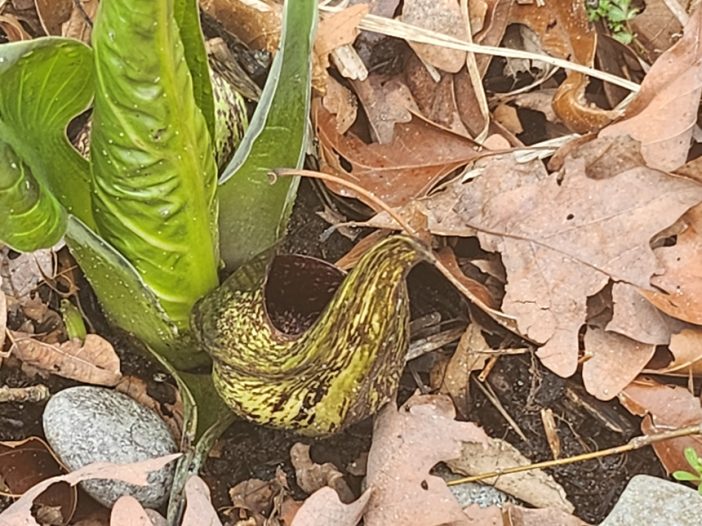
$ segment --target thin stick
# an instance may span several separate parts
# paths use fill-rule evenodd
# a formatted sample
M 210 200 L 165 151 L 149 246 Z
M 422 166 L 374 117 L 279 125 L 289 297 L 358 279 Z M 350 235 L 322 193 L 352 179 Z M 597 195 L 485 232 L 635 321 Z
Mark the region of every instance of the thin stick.
M 631 451 L 662 441 L 697 434 L 702 434 L 702 424 L 699 424 L 651 435 L 645 435 L 634 437 L 626 444 L 606 449 L 565 458 L 540 462 L 526 465 L 500 469 L 494 471 L 448 481 L 447 484 L 450 486 L 492 478 L 503 475 L 512 474 L 537 469 L 549 468 L 598 458 L 615 454 L 619 454 Z

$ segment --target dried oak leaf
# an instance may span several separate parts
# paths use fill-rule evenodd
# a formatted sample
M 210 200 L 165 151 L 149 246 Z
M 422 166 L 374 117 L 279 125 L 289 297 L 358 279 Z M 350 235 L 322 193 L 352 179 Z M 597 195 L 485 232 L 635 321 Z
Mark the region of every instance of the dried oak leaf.
M 690 146 L 690 142 L 696 121 L 702 86 L 702 9 L 697 8 L 685 28 L 684 35 L 680 40 L 657 59 L 644 79 L 639 92 L 626 110 L 624 119 L 609 126 L 600 132 L 600 136 L 629 135 L 642 143 L 642 153 L 649 166 L 666 171 L 674 170 L 685 163 Z
M 697 376 L 702 376 L 702 330 L 698 327 L 690 327 L 672 335 L 668 348 L 674 359 L 663 368 L 654 370 L 655 374 L 689 377 L 690 375 Z
M 457 2 L 453 0 L 405 0 L 401 17 L 402 22 L 448 35 L 463 41 L 466 41 L 467 26 Z M 424 61 L 435 67 L 448 72 L 455 73 L 462 69 L 466 60 L 466 52 L 429 44 L 418 43 L 409 41 L 409 44 L 418 56 Z
M 396 124 L 394 138 L 391 144 L 367 144 L 353 134 L 340 135 L 336 130 L 335 117 L 317 103 L 313 113 L 320 143 L 320 151 L 324 170 L 356 183 L 391 206 L 400 206 L 415 198 L 425 195 L 437 181 L 477 156 L 474 143 L 468 139 L 437 127 L 418 118 L 414 118 L 408 123 Z M 331 190 L 345 196 L 363 198 L 333 184 L 328 184 Z M 344 169 L 344 160 L 350 165 L 350 170 Z M 367 202 L 372 208 L 376 203 Z
M 61 36 L 61 25 L 68 20 L 74 7 L 72 0 L 34 0 L 36 11 L 42 27 L 47 35 Z
M 15 344 L 12 349 L 12 355 L 25 363 L 63 377 L 97 385 L 114 386 L 120 381 L 121 377 L 119 357 L 110 343 L 99 335 L 93 334 L 87 335 L 83 343 L 76 339 L 59 344 L 51 344 L 40 341 L 27 334 L 11 331 Z
M 702 206 L 697 206 L 686 213 L 682 219 L 683 231 L 677 235 L 675 244 L 671 246 L 661 246 L 654 251 L 662 267 L 652 279 L 652 284 L 661 291 L 643 291 L 644 296 L 659 309 L 671 316 L 695 324 L 702 324 L 702 259 L 700 255 L 702 251 Z
M 620 393 L 619 398 L 620 402 L 632 413 L 641 416 L 645 416 L 641 424 L 642 431 L 647 435 L 659 433 L 691 425 L 699 425 L 702 421 L 702 409 L 699 399 L 683 387 L 660 384 L 650 379 L 636 380 Z M 652 445 L 656 454 L 664 467 L 669 474 L 678 470 L 689 470 L 689 465 L 685 459 L 683 453 L 685 448 L 691 447 L 698 452 L 702 451 L 702 438 L 699 434 L 657 442 Z
M 644 167 L 633 168 L 607 178 L 597 180 L 587 177 L 584 159 L 567 158 L 560 182 L 557 174 L 548 175 L 543 169 L 531 173 L 515 172 L 519 165 L 504 158 L 488 165 L 480 177 L 465 186 L 463 194 L 452 210 L 455 222 L 479 231 L 478 237 L 484 250 L 501 253 L 508 277 L 502 310 L 516 318 L 520 332 L 533 341 L 543 344 L 538 353 L 544 365 L 561 376 L 570 376 L 576 371 L 578 352 L 578 332 L 586 318 L 586 298 L 596 293 L 611 279 L 649 288 L 650 279 L 657 269 L 656 259 L 649 245 L 649 239 L 672 224 L 689 208 L 702 201 L 702 185 Z
M 455 410 L 449 397 L 441 395 L 415 395 L 398 410 L 390 403 L 382 410 L 374 425 L 373 442 L 368 456 L 367 483 L 372 493 L 364 518 L 365 526 L 385 526 L 389 524 L 401 524 L 405 526 L 435 526 L 455 522 L 464 525 L 467 521 L 460 506 L 451 493 L 443 479 L 428 473 L 437 463 L 460 457 L 463 442 L 485 443 L 489 438 L 475 424 L 455 421 Z

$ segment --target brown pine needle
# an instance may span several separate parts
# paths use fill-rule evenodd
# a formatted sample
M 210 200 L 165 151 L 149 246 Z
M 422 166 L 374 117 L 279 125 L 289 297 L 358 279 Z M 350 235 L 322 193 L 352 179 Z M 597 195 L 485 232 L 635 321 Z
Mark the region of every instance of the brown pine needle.
M 634 437 L 626 444 L 606 449 L 565 458 L 506 468 L 448 481 L 447 485 L 452 486 L 470 482 L 474 482 L 496 477 L 537 469 L 549 468 L 598 458 L 615 454 L 619 454 L 631 451 L 662 441 L 697 434 L 702 434 L 702 423 L 651 435 L 645 435 Z

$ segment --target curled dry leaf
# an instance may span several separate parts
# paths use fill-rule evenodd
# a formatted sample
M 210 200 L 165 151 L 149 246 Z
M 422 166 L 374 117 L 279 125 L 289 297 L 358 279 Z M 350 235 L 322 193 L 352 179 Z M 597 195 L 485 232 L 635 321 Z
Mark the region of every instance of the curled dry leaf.
M 542 470 L 530 470 L 524 472 L 505 475 L 483 481 L 487 484 L 494 485 L 497 489 L 514 496 L 537 507 L 551 507 L 569 513 L 575 509 L 568 500 L 564 490 L 549 474 Z M 469 476 L 477 475 L 515 466 L 527 465 L 532 463 L 516 449 L 506 441 L 495 438 L 490 438 L 482 443 L 468 442 L 463 444 L 460 457 L 447 461 L 447 465 L 452 471 Z
M 405 526 L 436 526 L 446 523 L 466 520 L 461 508 L 442 479 L 429 473 L 436 463 L 460 457 L 463 442 L 485 443 L 488 439 L 482 430 L 473 424 L 454 420 L 455 410 L 449 398 L 442 395 L 415 395 L 398 410 L 390 403 L 382 410 L 374 425 L 373 442 L 368 456 L 367 485 L 373 491 L 364 519 L 365 526 L 385 526 L 389 524 L 401 524 Z
M 307 493 L 311 494 L 324 487 L 329 487 L 335 490 L 339 496 L 340 500 L 345 503 L 349 503 L 353 501 L 355 497 L 338 468 L 331 463 L 318 464 L 312 461 L 310 454 L 310 446 L 302 443 L 296 443 L 291 447 L 290 455 L 292 464 L 295 469 L 296 480 L 301 489 Z
M 17 17 L 11 14 L 0 14 L 0 28 L 5 34 L 9 42 L 13 42 L 25 40 L 29 40 L 33 37 L 27 33 Z
M 49 478 L 37 484 L 27 491 L 23 495 L 0 514 L 0 526 L 39 526 L 31 512 L 35 499 L 54 483 L 64 482 L 73 486 L 84 480 L 101 479 L 117 480 L 142 486 L 148 485 L 148 474 L 160 469 L 181 456 L 180 452 L 162 457 L 131 464 L 125 464 L 99 463 L 91 464 L 68 474 Z
M 580 0 L 561 0 L 544 6 L 536 2 L 525 4 L 515 3 L 510 11 L 510 22 L 527 26 L 538 36 L 541 45 L 546 53 L 560 58 L 564 58 L 586 66 L 593 66 L 597 44 L 597 33 L 590 27 L 585 9 L 585 3 Z M 598 130 L 612 120 L 617 114 L 590 105 L 585 98 L 585 90 L 590 80 L 583 74 L 570 70 L 566 74 L 566 78 L 555 93 L 552 103 L 555 113 L 566 126 L 575 132 L 584 133 Z
M 599 136 L 629 135 L 642 143 L 642 153 L 649 166 L 666 171 L 673 170 L 683 165 L 686 161 L 695 124 L 702 90 L 702 9 L 698 8 L 691 17 L 680 40 L 657 59 L 642 82 L 641 89 L 626 110 L 624 119 L 609 126 L 601 131 Z
M 405 0 L 402 11 L 401 20 L 405 23 L 448 35 L 465 42 L 467 34 L 467 21 L 463 20 L 462 14 L 457 2 L 453 0 Z M 418 43 L 409 41 L 409 44 L 421 59 L 432 66 L 448 72 L 455 73 L 462 69 L 466 60 L 466 55 L 464 51 L 450 49 L 442 46 Z
M 649 379 L 643 379 L 630 384 L 619 396 L 619 400 L 631 413 L 645 417 L 641 424 L 642 431 L 647 435 L 654 434 L 691 425 L 696 425 L 702 422 L 702 409 L 699 399 L 683 387 L 677 386 L 663 385 Z M 652 447 L 664 467 L 669 474 L 678 470 L 688 470 L 690 466 L 685 459 L 683 453 L 685 448 L 691 447 L 698 453 L 702 451 L 702 438 L 699 434 L 653 443 Z
M 214 526 L 221 526 L 221 522 L 211 502 L 210 492 L 208 486 L 200 477 L 193 475 L 187 481 L 185 486 L 186 506 L 182 521 L 181 526 L 199 526 L 203 525 Z
M 14 342 L 11 354 L 25 363 L 63 377 L 97 385 L 113 386 L 117 384 L 121 378 L 119 357 L 110 343 L 103 338 L 95 334 L 89 334 L 83 343 L 76 339 L 59 344 L 50 344 L 42 342 L 24 333 L 11 332 Z
M 477 156 L 473 142 L 417 118 L 413 118 L 409 123 L 396 124 L 393 143 L 387 144 L 367 144 L 350 132 L 343 136 L 336 132 L 335 118 L 319 104 L 315 104 L 314 119 L 318 133 L 324 170 L 358 184 L 392 207 L 402 205 L 413 199 L 426 194 L 437 181 Z M 345 196 L 363 198 L 333 184 L 328 184 L 331 190 Z M 342 165 L 342 159 L 352 166 L 348 172 Z M 368 202 L 369 207 L 375 204 Z
M 85 43 L 89 43 L 91 38 L 92 30 L 91 24 L 95 17 L 98 6 L 98 0 L 80 0 L 80 7 L 77 2 L 73 2 L 73 8 L 69 18 L 61 27 L 61 35 L 65 37 L 77 39 Z

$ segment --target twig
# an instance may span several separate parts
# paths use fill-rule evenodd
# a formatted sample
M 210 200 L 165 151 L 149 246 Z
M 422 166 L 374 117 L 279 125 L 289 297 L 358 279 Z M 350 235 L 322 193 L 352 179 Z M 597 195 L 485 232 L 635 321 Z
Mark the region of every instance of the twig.
M 494 471 L 448 481 L 447 485 L 451 486 L 488 479 L 504 475 L 517 473 L 537 469 L 549 468 L 579 462 L 632 451 L 662 441 L 697 434 L 702 434 L 702 423 L 651 435 L 642 435 L 633 438 L 626 444 L 606 449 L 565 458 L 500 469 Z
M 19 387 L 15 388 L 6 386 L 0 386 L 0 403 L 9 402 L 25 402 L 34 403 L 41 402 L 49 398 L 50 394 L 48 387 L 42 384 L 24 387 Z

